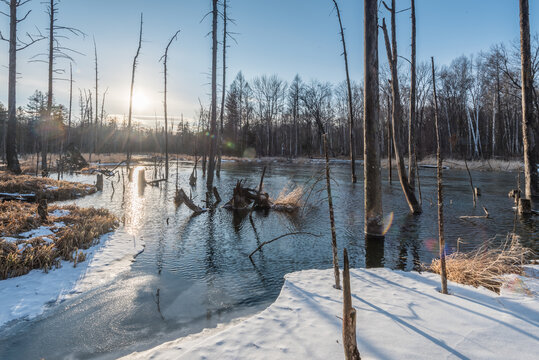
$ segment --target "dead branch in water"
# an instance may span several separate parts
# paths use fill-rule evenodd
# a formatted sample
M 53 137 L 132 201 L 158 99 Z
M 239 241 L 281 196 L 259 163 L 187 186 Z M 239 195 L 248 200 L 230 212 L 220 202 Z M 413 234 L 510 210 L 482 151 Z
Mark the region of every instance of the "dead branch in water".
M 307 232 L 291 232 L 293 233 L 289 233 L 281 235 L 275 238 L 268 241 L 266 241 L 260 244 L 249 256 L 249 257 L 252 262 L 252 257 L 256 252 L 261 250 L 263 246 L 264 246 L 282 238 L 289 236 L 298 235 L 310 235 L 316 237 L 320 237 L 323 235 L 319 234 L 315 234 Z
M 483 205 L 483 210 L 485 213 L 485 215 L 467 216 L 461 216 L 458 218 L 463 219 L 490 219 L 489 213 L 487 209 Z
M 208 210 L 204 209 L 203 209 L 196 205 L 186 194 L 183 190 L 182 188 L 179 188 L 176 193 L 175 198 L 175 202 L 178 206 L 182 204 L 183 203 L 196 214 L 199 214 L 204 212 Z

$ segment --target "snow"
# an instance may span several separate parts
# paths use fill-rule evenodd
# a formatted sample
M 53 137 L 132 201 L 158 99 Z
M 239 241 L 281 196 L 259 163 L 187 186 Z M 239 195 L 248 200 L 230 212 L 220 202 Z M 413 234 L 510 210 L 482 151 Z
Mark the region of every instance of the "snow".
M 70 214 L 70 212 L 69 210 L 61 209 L 57 209 L 47 214 L 50 216 L 59 217 L 66 216 Z
M 119 231 L 101 236 L 98 244 L 85 251 L 86 261 L 77 264 L 74 268 L 72 262 L 61 261 L 61 268 L 50 270 L 47 274 L 41 270 L 34 270 L 25 275 L 0 281 L 0 326 L 10 321 L 18 319 L 31 319 L 42 314 L 51 305 L 114 280 L 116 276 L 130 265 L 134 256 L 142 251 L 144 244 L 139 241 L 134 242 L 131 236 L 117 236 Z
M 47 236 L 54 235 L 53 231 L 47 226 L 41 226 L 35 229 L 25 232 L 19 234 L 19 237 L 28 239 L 43 236 Z
M 449 283 L 450 296 L 439 293 L 439 276 L 428 273 L 422 274 L 380 269 L 353 269 L 351 273 L 352 300 L 357 312 L 357 340 L 362 359 L 536 359 L 539 336 L 539 303 L 537 299 L 537 279 L 519 277 L 526 292 L 515 291 L 505 287 L 500 296 L 485 289 Z M 127 359 L 344 359 L 341 330 L 342 292 L 333 289 L 333 270 L 307 270 L 286 275 L 282 290 L 277 300 L 266 310 L 243 321 L 169 342 L 147 351 L 128 355 Z

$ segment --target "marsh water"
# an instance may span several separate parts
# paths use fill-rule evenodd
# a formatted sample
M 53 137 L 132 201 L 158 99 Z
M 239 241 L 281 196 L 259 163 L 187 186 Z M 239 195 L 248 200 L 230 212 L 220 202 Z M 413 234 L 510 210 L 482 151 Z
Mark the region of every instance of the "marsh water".
M 139 350 L 147 349 L 158 344 L 261 311 L 274 301 L 280 292 L 286 273 L 311 268 L 325 269 L 332 266 L 329 215 L 323 192 L 313 191 L 306 207 L 296 213 L 254 212 L 251 223 L 248 216 L 220 208 L 194 217 L 185 206 L 176 207 L 174 203 L 176 164 L 172 164 L 169 182 L 143 188 L 137 187 L 137 177 L 123 189 L 121 177 L 105 180 L 105 191 L 74 201 L 81 206 L 107 207 L 122 219 L 122 224 L 109 241 L 126 237 L 145 242 L 145 250 L 111 282 L 50 307 L 43 315 L 29 321 L 19 320 L 0 328 L 0 359 L 65 359 L 114 358 Z M 405 270 L 419 269 L 420 263 L 428 263 L 438 255 L 435 169 L 420 169 L 424 214 L 417 216 L 410 215 L 397 178 L 390 184 L 383 170 L 383 206 L 388 230 L 384 241 L 365 241 L 363 230 L 363 183 L 351 184 L 348 165 L 334 162 L 332 169 L 337 239 L 340 255 L 346 246 L 353 267 L 380 266 Z M 473 207 L 469 179 L 465 170 L 444 170 L 446 249 L 448 253 L 472 248 L 497 235 L 500 242 L 515 228 L 523 244 L 537 250 L 538 229 L 535 219 L 515 219 L 507 192 L 516 187 L 516 174 L 507 172 L 472 172 L 474 184 L 483 190 L 477 208 Z M 289 164 L 276 163 L 268 165 L 263 188 L 275 198 L 282 189 L 311 183 L 323 170 L 322 164 Z M 257 163 L 225 163 L 216 184 L 224 200 L 229 199 L 236 181 L 243 178 L 252 188 L 257 186 L 263 166 Z M 323 236 L 298 235 L 283 238 L 266 246 L 250 260 L 248 256 L 260 243 L 286 233 L 299 231 L 319 234 Z M 193 165 L 179 163 L 178 177 L 181 188 L 189 189 L 188 179 Z M 205 185 L 199 171 L 198 185 L 191 190 L 196 203 L 201 204 L 204 197 Z M 460 215 L 483 215 L 482 205 L 488 209 L 491 219 L 460 220 Z M 95 176 L 66 176 L 67 180 L 94 182 Z M 146 178 L 154 178 L 154 169 L 147 165 Z

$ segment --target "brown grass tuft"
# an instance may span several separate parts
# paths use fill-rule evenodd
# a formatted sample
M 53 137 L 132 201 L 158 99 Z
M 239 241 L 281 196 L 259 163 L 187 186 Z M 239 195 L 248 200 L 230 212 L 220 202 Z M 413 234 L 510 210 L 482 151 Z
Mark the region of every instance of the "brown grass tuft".
M 32 193 L 45 198 L 49 201 L 59 201 L 73 199 L 97 192 L 95 186 L 79 183 L 32 176 L 28 175 L 14 175 L 8 172 L 0 171 L 0 193 L 21 193 L 25 194 Z
M 482 286 L 499 294 L 502 283 L 502 276 L 505 274 L 514 274 L 523 275 L 522 267 L 527 261 L 527 257 L 531 254 L 531 250 L 521 246 L 517 235 L 509 234 L 505 243 L 497 247 L 493 246 L 492 241 L 488 241 L 476 249 L 468 253 L 456 252 L 446 257 L 447 275 L 448 280 L 462 284 L 469 285 L 476 287 Z M 435 273 L 440 274 L 440 259 L 434 259 L 427 270 Z
M 23 275 L 34 269 L 42 269 L 46 271 L 54 267 L 60 267 L 60 260 L 72 261 L 77 263 L 85 260 L 86 256 L 81 250 L 87 249 L 96 243 L 100 236 L 111 231 L 118 226 L 117 218 L 105 209 L 81 208 L 73 205 L 63 206 L 50 206 L 49 211 L 60 210 L 68 210 L 69 214 L 62 216 L 49 216 L 48 221 L 44 223 L 35 215 L 37 208 L 37 204 L 25 204 L 14 202 L 6 202 L 0 205 L 0 211 L 6 208 L 7 212 L 2 211 L 0 217 L 0 280 Z M 54 234 L 27 239 L 21 238 L 13 242 L 7 241 L 1 237 L 17 237 L 19 233 L 40 227 L 38 226 L 47 226 Z M 62 222 L 66 225 L 62 227 L 56 227 L 53 222 Z
M 276 200 L 273 201 L 273 209 L 280 211 L 286 211 L 290 212 L 298 209 L 302 206 L 303 202 L 303 196 L 304 194 L 303 187 L 299 186 L 290 191 L 289 192 L 287 186 L 281 191 Z

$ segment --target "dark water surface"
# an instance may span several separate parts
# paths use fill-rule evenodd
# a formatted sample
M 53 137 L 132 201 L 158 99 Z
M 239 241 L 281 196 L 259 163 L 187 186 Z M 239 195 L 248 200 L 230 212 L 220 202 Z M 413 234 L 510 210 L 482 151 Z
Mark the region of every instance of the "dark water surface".
M 284 274 L 298 270 L 330 268 L 332 263 L 327 205 L 319 195 L 313 194 L 310 207 L 295 215 L 274 212 L 253 214 L 254 229 L 247 216 L 220 209 L 194 217 L 184 205 L 177 209 L 173 202 L 176 173 L 175 166 L 171 166 L 170 183 L 138 190 L 136 183 L 127 185 L 123 197 L 122 182 L 114 178 L 114 196 L 110 181 L 106 179 L 104 192 L 75 201 L 78 205 L 106 207 L 125 220 L 125 224 L 112 236 L 110 241 L 127 236 L 146 242 L 146 249 L 113 282 L 51 307 L 41 316 L 30 321 L 21 320 L 0 328 L 0 359 L 65 359 L 114 358 L 138 350 L 143 350 L 172 339 L 200 331 L 204 328 L 261 311 L 276 299 L 282 286 Z M 434 169 L 421 169 L 421 185 L 424 213 L 419 216 L 410 215 L 397 179 L 390 185 L 384 172 L 383 205 L 389 229 L 384 243 L 377 241 L 365 243 L 363 232 L 363 183 L 350 184 L 349 168 L 344 164 L 334 164 L 332 170 L 335 181 L 333 189 L 339 253 L 346 247 L 353 267 L 382 264 L 389 268 L 410 270 L 430 261 L 438 254 L 437 236 L 436 180 Z M 538 233 L 536 220 L 515 220 L 507 192 L 516 187 L 516 173 L 472 172 L 474 182 L 482 191 L 477 210 L 473 208 L 467 171 L 446 170 L 444 174 L 446 240 L 448 253 L 456 251 L 458 241 L 461 249 L 472 248 L 498 234 L 500 240 L 516 226 L 516 232 L 522 236 L 522 243 L 538 252 Z M 323 171 L 321 164 L 274 164 L 267 167 L 264 189 L 275 197 L 286 186 L 302 185 Z M 251 188 L 257 186 L 262 169 L 260 164 L 226 163 L 216 185 L 225 201 L 230 198 L 237 179 L 246 179 Z M 295 230 L 323 234 L 320 238 L 303 235 L 284 238 L 269 245 L 253 256 L 254 265 L 247 256 L 262 242 Z M 179 171 L 180 185 L 186 190 L 192 165 L 180 164 Z M 481 205 L 487 206 L 492 219 L 458 220 L 459 215 L 482 215 Z M 205 184 L 201 176 L 193 192 L 199 205 L 204 198 Z M 75 176 L 67 179 L 93 183 L 95 177 Z M 159 288 L 160 314 L 157 308 L 156 293 Z M 152 179 L 153 171 L 149 166 L 145 176 Z

